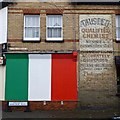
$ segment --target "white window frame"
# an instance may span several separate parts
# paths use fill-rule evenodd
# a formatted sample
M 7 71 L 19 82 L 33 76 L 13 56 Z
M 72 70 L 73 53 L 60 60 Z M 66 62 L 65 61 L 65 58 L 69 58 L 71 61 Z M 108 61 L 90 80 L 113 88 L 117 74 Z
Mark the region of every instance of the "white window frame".
M 116 15 L 116 41 L 120 42 L 120 38 L 118 38 L 117 34 L 120 34 L 120 33 L 117 33 L 117 32 L 119 32 L 119 31 L 117 31 L 117 28 L 120 28 L 120 26 L 119 25 L 120 24 L 119 22 L 120 22 L 119 19 L 120 19 L 120 15 Z M 119 19 L 118 18 L 119 18 Z M 118 24 L 119 23 L 119 24 Z
M 24 36 L 23 41 L 40 41 L 40 15 L 24 15 Z M 26 28 L 25 24 L 25 20 L 26 16 L 34 16 L 32 17 L 37 16 L 39 16 L 39 26 L 38 24 L 39 30 L 39 37 L 37 38 L 29 38 L 25 37 L 25 26 Z M 33 27 L 35 26 L 31 26 L 29 27 Z
M 46 20 L 46 41 L 63 41 L 63 16 L 61 15 L 47 15 Z M 60 38 L 56 37 L 54 37 L 48 38 L 48 29 L 47 31 L 48 27 L 53 27 L 53 26 L 49 26 L 47 25 L 48 21 L 48 17 L 50 16 L 54 16 L 52 17 L 57 16 L 61 16 L 61 33 L 61 37 Z M 56 26 L 58 27 L 54 26 L 55 28 L 60 28 L 60 27 Z

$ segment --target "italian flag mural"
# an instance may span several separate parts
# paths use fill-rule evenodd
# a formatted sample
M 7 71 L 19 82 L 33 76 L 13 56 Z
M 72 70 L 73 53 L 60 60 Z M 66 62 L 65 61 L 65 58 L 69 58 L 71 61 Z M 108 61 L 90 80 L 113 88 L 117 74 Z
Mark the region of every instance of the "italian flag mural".
M 62 100 L 60 101 L 67 100 L 71 100 L 76 101 L 77 99 L 77 88 L 76 67 L 76 62 L 74 59 L 72 54 L 6 54 L 6 60 L 5 77 L 3 77 L 5 82 L 1 82 L 6 84 L 2 86 L 3 88 L 0 96 L 2 100 L 13 101 L 15 100 L 20 101 L 49 101 Z

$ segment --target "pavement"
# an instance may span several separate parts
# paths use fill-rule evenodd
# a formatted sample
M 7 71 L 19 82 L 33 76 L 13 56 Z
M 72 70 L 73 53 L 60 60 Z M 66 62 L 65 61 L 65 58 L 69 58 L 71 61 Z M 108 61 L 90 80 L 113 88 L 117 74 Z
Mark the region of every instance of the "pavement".
M 2 102 L 0 100 L 0 119 L 2 119 Z
M 2 116 L 3 120 L 9 118 L 25 118 L 23 119 L 28 118 L 50 118 L 48 119 L 53 118 L 63 118 L 67 119 L 67 118 L 69 119 L 70 118 L 89 119 L 109 119 L 107 118 L 111 119 L 120 120 L 120 110 L 119 106 L 118 108 L 101 108 L 97 107 L 99 108 L 77 108 L 76 110 L 64 111 L 52 111 L 54 110 L 50 111 L 37 111 L 39 110 L 30 112 L 17 111 L 7 112 L 2 112 Z

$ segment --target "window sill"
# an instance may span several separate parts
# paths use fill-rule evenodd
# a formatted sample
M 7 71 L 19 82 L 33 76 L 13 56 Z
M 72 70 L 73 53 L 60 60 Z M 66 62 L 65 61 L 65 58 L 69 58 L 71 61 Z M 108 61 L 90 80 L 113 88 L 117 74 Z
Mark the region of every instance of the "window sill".
M 59 42 L 63 41 L 63 38 L 47 38 L 46 41 L 48 41 L 51 42 L 49 41 L 54 42 Z
M 25 38 L 24 37 L 23 42 L 40 42 L 40 39 L 38 38 Z

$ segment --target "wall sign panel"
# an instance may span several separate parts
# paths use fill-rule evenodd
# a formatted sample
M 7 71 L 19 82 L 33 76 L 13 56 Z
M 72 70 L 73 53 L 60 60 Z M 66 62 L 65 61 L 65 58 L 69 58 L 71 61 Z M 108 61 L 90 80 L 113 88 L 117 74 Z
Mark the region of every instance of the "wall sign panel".
M 105 53 L 97 52 L 99 53 L 95 52 L 97 53 L 92 52 L 90 53 L 91 52 L 87 52 L 85 53 L 81 53 L 80 56 L 80 79 L 82 83 L 85 83 L 80 85 L 83 87 L 84 85 L 84 89 L 97 89 L 95 90 L 100 89 L 108 89 L 106 88 L 110 87 L 111 82 L 115 83 L 114 80 L 114 70 L 113 53 Z
M 86 14 L 84 15 L 80 15 L 80 24 L 79 22 L 80 26 L 80 50 L 83 51 L 113 51 L 112 40 L 112 19 L 111 15 L 90 15 Z

